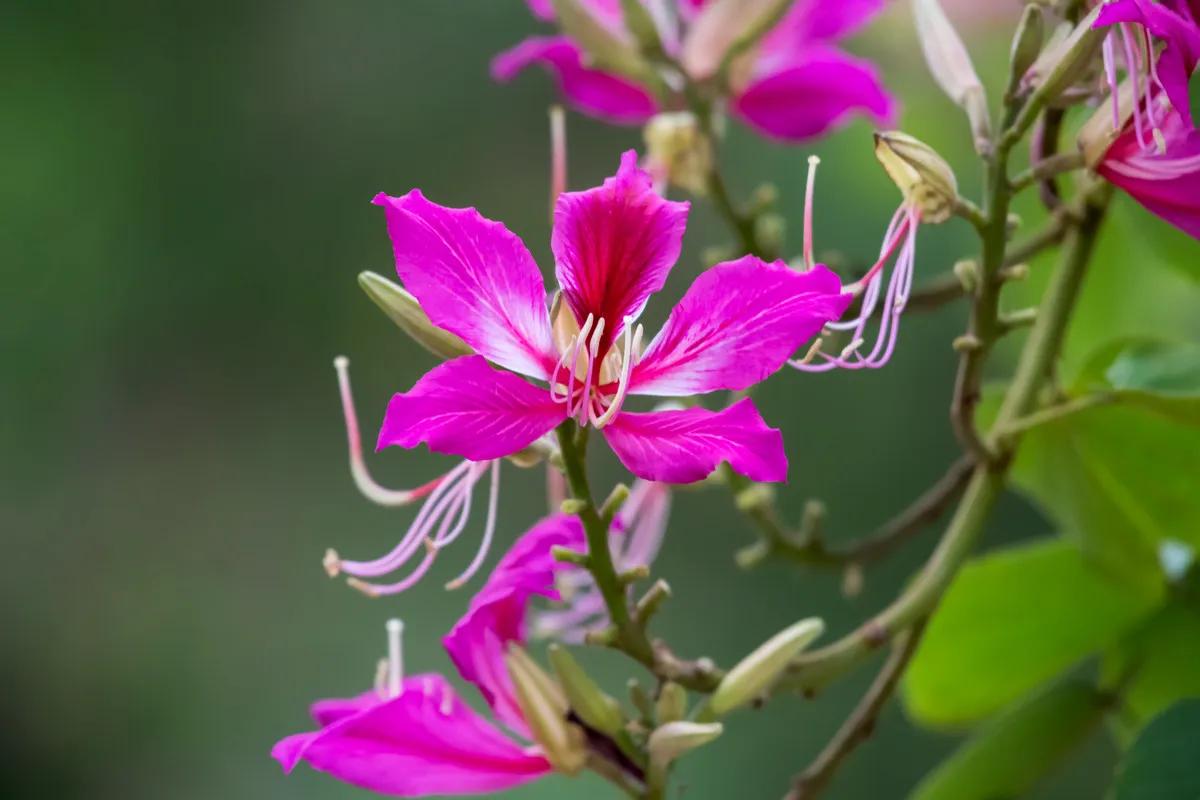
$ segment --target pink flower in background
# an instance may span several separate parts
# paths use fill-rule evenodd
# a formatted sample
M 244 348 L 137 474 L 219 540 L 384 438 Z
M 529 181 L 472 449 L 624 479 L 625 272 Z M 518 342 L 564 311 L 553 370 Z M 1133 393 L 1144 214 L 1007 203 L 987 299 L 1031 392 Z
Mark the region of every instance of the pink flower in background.
M 270 753 L 289 774 L 302 759 L 312 767 L 353 785 L 383 794 L 402 797 L 477 794 L 510 789 L 552 772 L 551 764 L 535 747 L 522 745 L 464 703 L 444 677 L 434 673 L 403 678 L 400 665 L 399 622 L 389 623 L 390 649 L 385 678 L 374 690 L 351 698 L 323 700 L 312 705 L 311 714 L 320 729 L 283 738 Z M 524 721 L 517 710 L 509 725 L 516 730 L 524 730 Z M 504 673 L 502 642 L 498 669 Z
M 732 113 L 766 137 L 797 142 L 823 134 L 857 114 L 865 114 L 887 125 L 896 111 L 873 66 L 838 49 L 833 45 L 868 22 L 883 7 L 883 0 L 797 0 L 758 45 L 736 59 L 730 73 Z M 555 76 L 565 97 L 581 111 L 617 123 L 641 124 L 663 108 L 664 101 L 635 80 L 588 66 L 584 49 L 566 35 L 529 38 L 493 60 L 492 73 L 497 80 L 508 81 L 530 64 L 541 64 Z M 677 23 L 654 2 L 644 3 L 657 23 L 662 44 L 692 79 L 703 80 L 714 76 L 731 46 L 770 5 L 758 0 L 678 0 Z M 598 25 L 621 42 L 631 43 L 617 0 L 583 0 L 582 5 Z M 534 15 L 549 22 L 555 16 L 549 2 L 529 0 Z M 668 107 L 679 105 L 679 97 L 664 100 Z
M 1159 126 L 1151 96 L 1161 90 L 1189 128 L 1193 126 L 1188 87 L 1190 78 L 1200 60 L 1200 0 L 1107 0 L 1102 8 L 1094 26 L 1111 28 L 1104 44 L 1104 61 L 1114 101 L 1114 116 L 1119 115 L 1116 73 L 1118 60 L 1123 62 L 1133 90 L 1134 130 L 1140 144 L 1145 150 L 1154 147 L 1153 129 Z M 1156 57 L 1154 39 L 1164 44 L 1161 54 Z
M 659 552 L 666 531 L 671 505 L 671 490 L 667 484 L 644 481 L 636 481 L 627 500 L 614 520 L 609 540 L 614 564 L 618 571 L 651 565 Z M 608 623 L 604 600 L 589 572 L 581 569 L 569 569 L 558 572 L 556 579 L 560 600 L 553 608 L 537 610 L 532 616 L 532 626 L 535 636 L 573 643 L 581 643 L 588 632 Z
M 320 730 L 287 737 L 276 744 L 271 753 L 289 773 L 302 759 L 314 768 L 362 788 L 400 797 L 471 794 L 509 789 L 552 772 L 552 766 L 538 748 L 520 744 L 496 724 L 471 710 L 443 677 L 434 673 L 403 678 L 400 664 L 399 623 L 389 623 L 390 653 L 375 690 L 352 698 L 318 701 L 311 710 Z M 470 604 L 467 612 L 442 642 L 462 677 L 478 688 L 499 723 L 518 736 L 530 738 L 530 729 L 522 711 L 504 658 L 510 647 L 526 643 L 530 601 L 535 597 L 560 600 L 556 579 L 563 572 L 580 569 L 553 559 L 552 547 L 583 548 L 586 538 L 577 517 L 560 514 L 543 519 L 515 542 Z M 648 486 L 643 493 L 658 492 Z
M 1165 94 L 1160 93 L 1151 97 L 1147 107 L 1157 106 L 1156 129 L 1161 146 L 1151 149 L 1143 148 L 1135 121 L 1129 121 L 1120 135 L 1109 148 L 1096 168 L 1099 174 L 1129 195 L 1148 210 L 1195 238 L 1200 239 L 1200 131 L 1195 130 L 1182 113 L 1168 101 Z
M 379 195 L 374 201 L 385 208 L 399 276 L 434 323 L 460 337 L 479 354 L 457 358 L 435 368 L 389 403 L 377 447 L 429 445 L 430 449 L 482 463 L 518 452 L 569 418 L 600 429 L 625 468 L 646 480 L 685 483 L 702 479 L 723 462 L 755 481 L 783 481 L 787 466 L 780 433 L 766 425 L 748 398 L 716 413 L 702 408 L 641 413 L 622 410 L 627 395 L 684 396 L 747 388 L 775 372 L 800 345 L 841 314 L 851 300 L 834 274 L 821 267 L 802 273 L 749 256 L 709 268 L 696 279 L 645 352 L 641 350 L 642 327 L 635 324 L 650 296 L 662 287 L 679 254 L 689 206 L 661 198 L 631 150 L 623 155 L 619 171 L 599 187 L 558 197 L 551 245 L 561 292 L 552 323 L 542 276 L 524 244 L 501 224 L 486 219 L 473 209 L 451 209 L 431 203 L 417 189 L 400 198 Z M 548 383 L 539 388 L 520 375 Z

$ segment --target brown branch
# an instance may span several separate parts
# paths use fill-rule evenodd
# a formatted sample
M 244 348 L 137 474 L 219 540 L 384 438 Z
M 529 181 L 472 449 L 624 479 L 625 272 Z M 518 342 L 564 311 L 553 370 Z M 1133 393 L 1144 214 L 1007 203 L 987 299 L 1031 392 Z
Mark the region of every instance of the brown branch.
M 921 620 L 906 632 L 895 638 L 891 654 L 854 710 L 824 748 L 807 768 L 793 779 L 793 785 L 784 800 L 810 800 L 827 786 L 845 759 L 862 743 L 872 735 L 879 715 L 889 699 L 916 649 L 924 629 L 925 621 Z

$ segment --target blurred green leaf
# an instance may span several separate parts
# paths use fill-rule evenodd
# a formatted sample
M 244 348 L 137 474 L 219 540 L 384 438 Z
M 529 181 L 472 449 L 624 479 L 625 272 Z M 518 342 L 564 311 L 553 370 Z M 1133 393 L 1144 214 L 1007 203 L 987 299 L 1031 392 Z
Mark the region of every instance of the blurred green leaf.
M 1024 438 L 1011 474 L 1017 487 L 1038 502 L 1063 532 L 1078 539 L 1084 551 L 1107 569 L 1131 581 L 1146 582 L 1162 581 L 1157 552 L 1160 541 L 1171 538 L 1195 546 L 1200 545 L 1200 504 L 1197 500 L 1196 476 L 1200 474 L 1200 431 L 1139 407 L 1111 406 L 1084 411 L 1030 430 Z
M 1114 800 L 1193 800 L 1200 797 L 1200 737 L 1196 736 L 1200 728 L 1200 699 L 1178 703 L 1151 721 L 1119 766 L 1113 793 Z
M 1118 739 L 1128 744 L 1146 723 L 1173 703 L 1183 698 L 1200 698 L 1200 609 L 1183 602 L 1172 602 L 1104 654 L 1102 662 L 1102 677 L 1106 685 L 1119 686 L 1122 699 L 1121 713 L 1113 718 Z
M 909 713 L 924 725 L 947 726 L 971 723 L 992 714 L 1095 651 L 1114 642 L 1159 602 L 1159 591 L 1122 584 L 1087 564 L 1076 547 L 1063 539 L 1049 539 L 993 553 L 970 562 L 955 579 L 934 616 L 906 677 L 904 696 Z
M 910 795 L 910 800 L 993 800 L 1021 796 L 1053 768 L 1090 733 L 1102 717 L 1107 705 L 1107 698 L 1085 682 L 1071 680 L 1050 687 L 1007 711 L 966 742 L 952 755 L 924 779 Z
M 1178 343 L 1142 338 L 1127 338 L 1108 343 L 1100 348 L 1088 359 L 1076 381 L 1076 393 L 1111 392 L 1122 402 L 1139 405 L 1187 424 L 1200 424 L 1200 345 L 1193 343 Z

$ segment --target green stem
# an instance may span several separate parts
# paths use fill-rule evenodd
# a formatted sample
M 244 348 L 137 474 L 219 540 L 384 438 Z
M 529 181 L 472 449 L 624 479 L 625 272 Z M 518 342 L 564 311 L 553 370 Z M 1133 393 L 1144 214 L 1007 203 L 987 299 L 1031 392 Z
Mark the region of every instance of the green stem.
M 577 427 L 573 420 L 567 420 L 556 429 L 565 471 L 572 498 L 583 503 L 577 513 L 585 532 L 588 548 L 586 564 L 604 600 L 621 649 L 642 663 L 652 668 L 655 662 L 653 650 L 642 628 L 633 619 L 629 611 L 625 590 L 613 563 L 608 538 L 608 528 L 598 512 L 587 477 L 585 458 L 589 427 Z

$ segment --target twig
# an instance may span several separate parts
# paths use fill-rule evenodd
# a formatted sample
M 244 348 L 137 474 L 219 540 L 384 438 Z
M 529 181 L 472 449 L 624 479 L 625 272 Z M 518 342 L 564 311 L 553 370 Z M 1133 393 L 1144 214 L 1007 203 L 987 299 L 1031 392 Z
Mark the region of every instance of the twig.
M 808 800 L 820 792 L 830 781 L 844 760 L 862 743 L 872 735 L 879 715 L 894 691 L 899 680 L 916 650 L 925 627 L 925 620 L 921 620 L 894 640 L 892 653 L 868 689 L 850 715 L 824 748 L 804 771 L 794 778 L 792 788 L 785 796 L 785 800 Z

